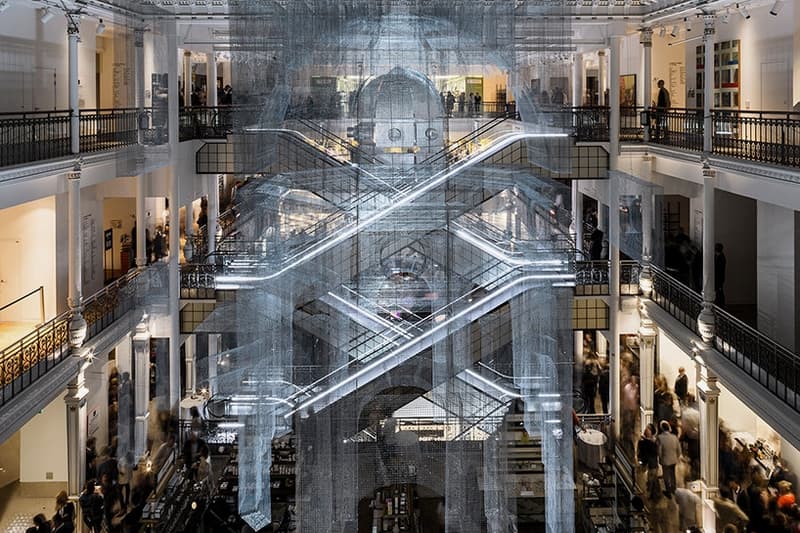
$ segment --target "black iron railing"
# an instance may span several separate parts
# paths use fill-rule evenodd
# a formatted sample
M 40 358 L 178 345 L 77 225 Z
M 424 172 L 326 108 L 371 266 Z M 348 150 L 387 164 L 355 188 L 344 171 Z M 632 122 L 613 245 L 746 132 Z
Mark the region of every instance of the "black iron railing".
M 11 113 L 0 113 L 0 166 L 7 166 L 63 157 L 70 153 L 70 111 L 59 111 Z
M 800 112 L 790 112 L 720 110 L 712 110 L 713 132 L 712 153 L 747 160 L 795 167 L 800 166 Z
M 796 410 L 800 410 L 800 357 L 791 350 L 753 328 L 719 307 L 714 306 L 715 328 L 714 346 L 720 353 L 782 401 Z M 702 296 L 656 267 L 652 267 L 654 288 L 651 296 L 652 300 L 692 331 L 698 335 L 697 318 L 702 308 Z
M 651 121 L 650 128 L 650 142 L 692 151 L 701 151 L 703 147 L 703 109 L 694 109 L 672 108 L 668 109 L 655 109 L 651 111 L 650 116 Z
M 80 141 L 80 153 L 98 152 L 138 143 L 138 123 L 139 111 L 135 109 L 124 109 L 109 109 L 81 110 L 79 115 Z
M 0 351 L 0 406 L 4 405 L 64 360 L 70 357 L 69 336 L 69 327 L 70 313 L 66 312 L 38 326 L 30 333 Z M 87 323 L 86 341 L 90 340 L 121 317 L 135 306 L 134 278 L 139 275 L 139 271 L 133 269 L 130 273 L 94 294 L 84 301 L 84 317 Z
M 776 396 L 796 410 L 800 410 L 800 357 L 792 351 L 764 335 L 723 310 L 715 306 L 715 347 L 729 360 Z
M 654 302 L 692 331 L 698 335 L 697 318 L 702 308 L 702 298 L 699 294 L 655 266 L 651 266 L 653 282 L 653 287 L 651 298 Z
M 179 124 L 180 140 L 224 138 L 233 131 L 236 111 L 245 111 L 242 107 L 222 106 L 216 107 L 186 107 L 181 109 L 179 113 Z

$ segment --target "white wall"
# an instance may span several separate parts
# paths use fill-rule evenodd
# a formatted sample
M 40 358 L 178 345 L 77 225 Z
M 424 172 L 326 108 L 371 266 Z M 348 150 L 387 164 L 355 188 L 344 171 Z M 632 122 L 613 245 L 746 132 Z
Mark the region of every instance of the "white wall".
M 715 241 L 723 244 L 727 263 L 724 290 L 727 304 L 752 304 L 756 302 L 757 287 L 756 262 L 756 201 L 748 198 L 717 189 L 715 196 L 715 234 Z
M 20 431 L 20 482 L 64 482 L 68 481 L 67 462 L 67 446 L 66 405 L 61 394 L 39 413 L 29 420 Z M 52 478 L 48 479 L 47 472 L 52 473 Z
M 46 25 L 39 22 L 41 3 L 27 2 L 13 2 L 0 18 L 0 88 L 5 97 L 0 103 L 0 111 L 11 111 L 32 110 L 36 107 L 45 110 L 68 108 L 68 69 L 66 19 L 61 10 L 54 10 L 55 16 Z M 97 23 L 94 19 L 86 18 L 81 23 L 81 41 L 79 51 L 80 106 L 86 108 L 95 107 L 95 34 Z
M 728 25 L 717 21 L 715 42 L 741 39 L 740 78 L 740 109 L 784 110 L 792 107 L 793 33 L 795 29 L 794 20 L 795 2 L 786 2 L 780 16 L 776 17 L 769 14 L 772 3 L 768 2 L 759 7 L 750 8 L 751 18 L 747 21 L 734 12 L 730 15 Z M 699 39 L 686 44 L 685 49 L 687 91 L 696 87 L 696 47 L 702 43 Z M 776 91 L 782 96 L 776 98 L 762 97 L 762 83 L 774 84 L 779 83 L 783 86 Z M 774 63 L 776 65 L 767 68 L 774 68 L 767 77 L 762 76 L 762 64 Z M 702 24 L 696 20 L 693 33 L 702 31 Z
M 757 227 L 758 329 L 773 339 L 791 349 L 795 348 L 795 259 L 794 255 L 795 229 L 795 216 L 794 211 L 758 201 L 757 206 Z M 729 269 L 736 266 L 729 263 Z
M 668 26 L 665 37 L 659 37 L 659 30 L 654 30 L 652 58 L 652 92 L 650 96 L 651 102 L 656 100 L 658 92 L 657 81 L 661 79 L 665 80 L 665 87 L 669 90 L 672 107 L 679 108 L 694 105 L 694 100 L 687 104 L 686 92 L 688 78 L 686 74 L 687 65 L 685 56 L 687 45 L 682 43 L 670 47 L 668 43 L 678 40 L 671 37 L 669 33 L 672 29 Z M 700 31 L 699 27 L 694 31 Z
M 57 269 L 65 271 L 66 261 L 57 261 L 56 226 L 56 197 L 50 197 L 0 210 L 0 239 L 18 241 L 13 248 L 17 252 L 16 267 L 18 281 L 11 286 L 4 284 L 0 306 L 8 303 L 14 299 L 40 286 L 45 287 L 45 316 L 50 319 L 57 314 Z M 38 297 L 31 297 L 9 310 L 11 315 L 5 314 L 3 320 L 40 320 L 40 306 Z

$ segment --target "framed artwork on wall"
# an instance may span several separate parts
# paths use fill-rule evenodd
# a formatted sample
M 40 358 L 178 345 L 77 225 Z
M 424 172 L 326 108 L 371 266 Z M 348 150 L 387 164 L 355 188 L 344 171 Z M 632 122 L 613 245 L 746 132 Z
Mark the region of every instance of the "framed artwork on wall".
M 627 74 L 620 76 L 620 103 L 621 107 L 636 107 L 636 74 Z

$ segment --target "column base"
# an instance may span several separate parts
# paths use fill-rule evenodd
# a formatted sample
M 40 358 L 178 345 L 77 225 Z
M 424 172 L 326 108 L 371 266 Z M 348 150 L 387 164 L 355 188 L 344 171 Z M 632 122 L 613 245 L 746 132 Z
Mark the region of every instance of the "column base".
M 134 438 L 134 454 L 137 459 L 143 457 L 147 451 L 147 431 L 149 420 L 149 412 L 135 417 Z

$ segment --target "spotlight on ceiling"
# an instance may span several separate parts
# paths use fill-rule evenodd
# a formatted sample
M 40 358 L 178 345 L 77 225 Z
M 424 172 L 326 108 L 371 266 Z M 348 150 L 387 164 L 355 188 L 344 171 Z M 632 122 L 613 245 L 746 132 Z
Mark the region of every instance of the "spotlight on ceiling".
M 673 25 L 671 32 L 670 33 L 670 34 L 673 38 L 678 36 L 679 29 L 677 24 Z
M 751 15 L 746 7 L 739 4 L 737 4 L 737 8 L 739 12 L 741 15 L 745 20 L 750 19 Z
M 106 30 L 106 26 L 101 18 L 99 21 L 96 31 L 96 35 L 102 35 Z
M 45 9 L 44 7 L 40 16 L 40 23 L 45 24 L 51 20 L 55 15 L 50 9 L 46 7 Z
M 9 8 L 10 7 L 10 3 L 9 0 L 0 0 L 0 12 L 2 12 Z
M 659 31 L 659 37 L 665 37 L 666 33 L 666 27 L 662 25 Z
M 688 33 L 691 32 L 692 29 L 690 20 L 688 18 L 684 18 L 685 27 L 685 31 Z
M 785 0 L 776 0 L 773 6 L 770 11 L 770 15 L 776 16 L 779 14 L 782 9 L 785 2 Z

